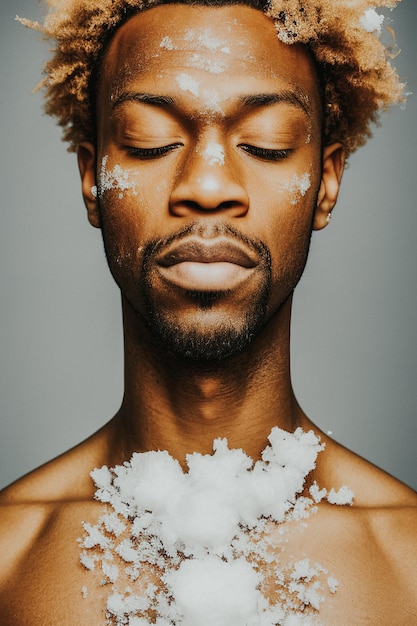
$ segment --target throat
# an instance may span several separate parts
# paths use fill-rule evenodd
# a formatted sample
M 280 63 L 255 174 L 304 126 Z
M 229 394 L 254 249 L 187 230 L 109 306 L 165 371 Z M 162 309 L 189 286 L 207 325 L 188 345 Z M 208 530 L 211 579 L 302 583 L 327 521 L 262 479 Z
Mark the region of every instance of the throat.
M 305 425 L 305 417 L 296 401 L 291 384 L 289 357 L 289 323 L 290 301 L 281 311 L 279 316 L 255 338 L 243 353 L 221 360 L 205 362 L 182 359 L 155 345 L 144 323 L 139 330 L 140 320 L 126 301 L 124 305 L 125 337 L 125 396 L 119 413 L 121 433 L 126 453 L 163 448 L 183 464 L 186 454 L 194 452 L 210 453 L 213 439 L 226 436 L 231 446 L 243 449 L 256 460 L 267 443 L 267 435 L 275 425 L 287 431 L 294 431 L 296 427 Z

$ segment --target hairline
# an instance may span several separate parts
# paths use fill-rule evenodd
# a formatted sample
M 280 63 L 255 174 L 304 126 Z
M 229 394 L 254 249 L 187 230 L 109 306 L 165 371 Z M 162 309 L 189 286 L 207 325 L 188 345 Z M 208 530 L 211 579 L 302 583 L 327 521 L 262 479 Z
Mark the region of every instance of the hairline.
M 268 17 L 267 10 L 269 3 L 262 0 L 239 0 L 228 2 L 224 0 L 158 0 L 154 3 L 140 8 L 132 7 L 126 10 L 124 18 L 120 20 L 114 28 L 109 31 L 91 70 L 89 85 L 89 99 L 90 117 L 92 129 L 92 141 L 97 147 L 98 133 L 97 119 L 98 121 L 97 97 L 103 75 L 106 57 L 112 42 L 118 31 L 131 19 L 137 15 L 161 6 L 180 5 L 190 7 L 224 8 L 230 6 L 239 6 L 252 8 L 262 13 Z M 301 46 L 307 51 L 314 69 L 317 80 L 318 108 L 320 132 L 319 136 L 322 150 L 324 142 L 324 119 L 325 113 L 324 80 L 320 68 L 310 47 L 304 43 L 299 42 L 294 44 L 286 44 Z

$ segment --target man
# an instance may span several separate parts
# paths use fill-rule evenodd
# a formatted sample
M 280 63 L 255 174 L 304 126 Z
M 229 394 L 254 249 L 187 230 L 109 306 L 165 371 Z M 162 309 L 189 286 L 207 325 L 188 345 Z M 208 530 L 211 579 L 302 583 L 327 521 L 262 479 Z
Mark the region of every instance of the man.
M 364 624 L 414 624 L 417 619 L 417 594 L 413 578 L 416 556 L 417 497 L 411 490 L 331 440 L 308 419 L 295 400 L 289 373 L 289 329 L 292 293 L 304 269 L 312 230 L 326 227 L 337 199 L 346 154 L 362 142 L 379 101 L 385 97 L 371 81 L 384 85 L 387 102 L 400 98 L 398 84 L 380 57 L 373 56 L 369 36 L 379 25 L 377 14 L 372 10 L 348 32 L 354 11 L 347 6 L 346 40 L 337 42 L 346 63 L 346 50 L 361 48 L 363 63 L 381 63 L 356 101 L 362 109 L 341 108 L 355 92 L 354 62 L 345 64 L 346 75 L 339 76 L 328 62 L 337 46 L 320 65 L 319 55 L 332 41 L 330 36 L 315 47 L 313 34 L 330 10 L 315 1 L 283 11 L 274 6 L 272 19 L 260 2 L 212 6 L 162 3 L 142 10 L 120 2 L 107 7 L 106 22 L 115 27 L 104 33 L 104 15 L 75 6 L 73 13 L 55 15 L 61 46 L 50 66 L 48 111 L 59 116 L 67 138 L 77 147 L 83 195 L 91 225 L 102 229 L 108 264 L 122 294 L 125 341 L 125 392 L 121 408 L 111 422 L 82 444 L 15 483 L 2 493 L 2 618 L 4 625 L 93 624 L 109 623 L 122 624 L 167 623 L 157 614 L 110 612 L 108 585 L 101 584 L 103 575 L 79 560 L 82 522 L 97 529 L 104 505 L 95 501 L 90 472 L 96 467 L 122 465 L 136 452 L 165 450 L 184 467 L 187 453 L 211 454 L 214 438 L 226 437 L 230 448 L 242 448 L 254 461 L 259 461 L 271 429 L 314 431 L 326 445 L 305 483 L 304 496 L 314 483 L 328 491 L 348 485 L 354 494 L 353 506 L 336 507 L 320 501 L 317 512 L 285 535 L 286 546 L 279 554 L 297 564 L 306 557 L 338 580 L 319 604 L 305 598 L 290 607 L 294 588 L 284 584 L 281 602 L 289 607 L 283 623 Z M 160 586 L 170 584 L 154 565 L 146 563 L 129 584 L 140 586 L 142 577 Z M 87 77 L 76 31 L 84 24 L 93 25 L 83 43 L 91 66 Z M 67 100 L 72 79 L 78 81 L 78 108 Z M 123 532 L 134 537 L 133 518 Z M 269 602 L 276 592 L 272 584 L 265 592 Z M 271 565 L 265 554 L 262 571 Z

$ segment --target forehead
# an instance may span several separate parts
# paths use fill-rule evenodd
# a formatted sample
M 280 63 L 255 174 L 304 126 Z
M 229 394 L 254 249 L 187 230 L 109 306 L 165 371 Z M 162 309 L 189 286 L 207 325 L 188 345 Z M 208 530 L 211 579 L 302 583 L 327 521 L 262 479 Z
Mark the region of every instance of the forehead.
M 101 87 L 111 99 L 115 97 L 119 91 L 134 85 L 139 79 L 153 84 L 159 92 L 165 82 L 182 71 L 188 77 L 191 71 L 194 81 L 206 81 L 220 90 L 224 98 L 228 96 L 228 86 L 232 90 L 233 81 L 240 81 L 250 91 L 252 86 L 256 91 L 257 81 L 280 82 L 281 86 L 288 86 L 311 100 L 312 108 L 319 105 L 319 83 L 313 60 L 304 46 L 284 44 L 279 40 L 272 20 L 262 12 L 247 6 L 237 5 L 214 7 L 175 4 L 158 6 L 135 15 L 119 28 L 108 46 L 103 65 Z

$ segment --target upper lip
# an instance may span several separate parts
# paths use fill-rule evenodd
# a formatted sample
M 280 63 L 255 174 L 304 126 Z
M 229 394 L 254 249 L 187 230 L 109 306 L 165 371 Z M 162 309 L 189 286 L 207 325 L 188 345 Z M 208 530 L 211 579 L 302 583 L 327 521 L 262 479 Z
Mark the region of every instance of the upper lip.
M 166 268 L 184 262 L 197 262 L 204 263 L 227 262 L 249 268 L 255 267 L 257 263 L 257 259 L 252 251 L 247 250 L 240 245 L 232 241 L 223 239 L 214 241 L 192 238 L 172 245 L 158 258 L 158 263 Z

